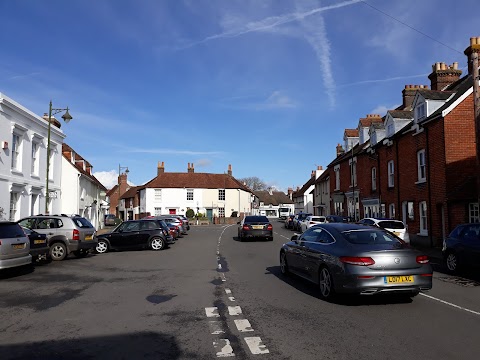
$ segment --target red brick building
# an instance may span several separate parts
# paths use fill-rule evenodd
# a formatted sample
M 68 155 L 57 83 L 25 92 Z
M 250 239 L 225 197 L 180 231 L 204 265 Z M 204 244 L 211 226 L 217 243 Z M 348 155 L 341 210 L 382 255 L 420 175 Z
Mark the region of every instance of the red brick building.
M 402 93 L 403 97 L 402 105 L 396 109 L 388 111 L 384 117 L 369 115 L 358 122 L 358 139 L 352 129 L 345 129 L 344 146 L 337 146 L 337 156 L 328 166 L 325 172 L 316 182 L 316 186 L 324 189 L 328 181 L 330 194 L 328 204 L 322 204 L 324 212 L 352 217 L 358 219 L 369 216 L 394 218 L 402 220 L 407 224 L 412 242 L 438 246 L 446 235 L 459 223 L 479 221 L 479 211 L 477 185 L 476 149 L 472 67 L 463 78 L 457 64 L 436 63 L 432 67 L 432 72 L 429 76 L 430 87 L 423 85 L 407 85 Z M 472 51 L 480 51 L 480 46 L 472 45 L 464 51 L 468 57 Z M 320 192 L 315 191 L 314 202 L 320 199 Z M 315 208 L 320 209 L 315 202 Z

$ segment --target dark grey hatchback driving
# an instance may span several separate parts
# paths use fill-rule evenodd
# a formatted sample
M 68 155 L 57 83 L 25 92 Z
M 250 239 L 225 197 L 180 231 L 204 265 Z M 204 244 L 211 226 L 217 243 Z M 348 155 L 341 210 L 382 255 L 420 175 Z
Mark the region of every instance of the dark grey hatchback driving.
M 271 241 L 273 240 L 273 227 L 266 216 L 246 216 L 242 221 L 237 223 L 238 225 L 238 238 L 241 242 L 247 238 L 264 238 Z

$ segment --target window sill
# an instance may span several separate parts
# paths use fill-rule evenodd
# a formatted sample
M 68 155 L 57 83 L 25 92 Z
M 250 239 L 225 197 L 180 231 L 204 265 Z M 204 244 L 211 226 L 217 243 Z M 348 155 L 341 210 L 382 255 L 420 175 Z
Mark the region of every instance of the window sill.
M 14 175 L 22 176 L 22 177 L 24 176 L 22 172 L 18 170 L 14 169 L 11 169 L 11 173 Z
M 416 185 L 421 184 L 422 184 L 426 183 L 426 179 L 420 179 L 422 180 L 417 180 L 419 181 L 415 182 Z
M 36 174 L 31 174 L 31 178 L 33 178 L 39 180 L 40 180 L 40 176 Z
M 420 232 L 415 235 L 419 236 L 428 236 L 428 231 L 426 232 Z
M 389 190 L 393 190 L 395 187 L 390 185 L 386 188 Z

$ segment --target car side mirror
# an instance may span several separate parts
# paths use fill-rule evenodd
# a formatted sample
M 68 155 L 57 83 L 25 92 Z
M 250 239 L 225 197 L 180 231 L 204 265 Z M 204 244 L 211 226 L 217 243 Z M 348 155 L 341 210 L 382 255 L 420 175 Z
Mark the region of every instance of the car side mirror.
M 299 235 L 295 234 L 291 237 L 291 241 L 297 242 L 298 240 L 298 236 Z

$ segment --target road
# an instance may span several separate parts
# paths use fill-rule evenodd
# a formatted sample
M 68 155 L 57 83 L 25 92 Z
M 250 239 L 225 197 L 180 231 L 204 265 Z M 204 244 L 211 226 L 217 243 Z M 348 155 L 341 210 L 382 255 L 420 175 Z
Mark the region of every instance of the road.
M 0 273 L 0 359 L 215 359 L 221 357 L 233 357 L 237 359 L 364 359 L 474 359 L 480 352 L 480 284 L 435 272 L 433 289 L 427 294 L 421 294 L 411 301 L 403 301 L 390 296 L 344 298 L 334 303 L 322 301 L 315 286 L 293 276 L 285 277 L 280 274 L 278 255 L 280 247 L 293 233 L 283 228 L 282 223 L 274 221 L 274 242 L 240 242 L 236 240 L 237 226 L 197 226 L 170 248 L 160 252 L 147 250 L 115 252 L 35 266 L 33 270 L 11 271 Z

